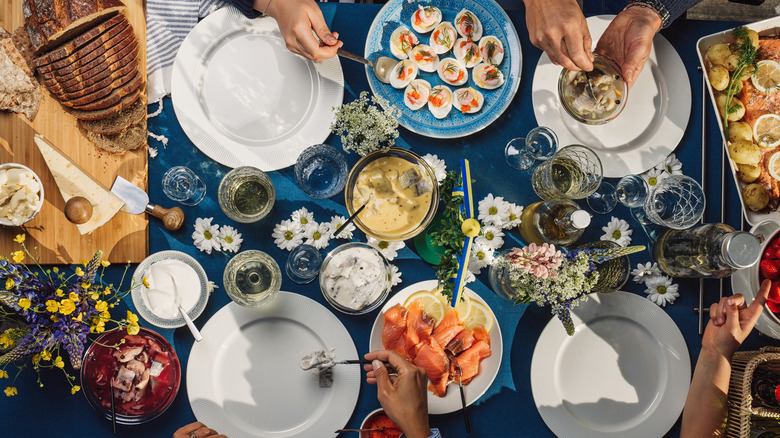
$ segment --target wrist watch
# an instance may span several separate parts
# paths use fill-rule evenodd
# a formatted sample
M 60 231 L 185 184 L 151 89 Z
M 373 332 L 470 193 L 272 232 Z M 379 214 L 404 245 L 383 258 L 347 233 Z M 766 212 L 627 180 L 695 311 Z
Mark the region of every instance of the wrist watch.
M 670 24 L 670 20 L 671 16 L 668 10 L 664 4 L 658 0 L 631 0 L 624 10 L 633 7 L 642 7 L 654 10 L 657 14 L 658 13 L 662 21 L 662 28 L 666 27 Z

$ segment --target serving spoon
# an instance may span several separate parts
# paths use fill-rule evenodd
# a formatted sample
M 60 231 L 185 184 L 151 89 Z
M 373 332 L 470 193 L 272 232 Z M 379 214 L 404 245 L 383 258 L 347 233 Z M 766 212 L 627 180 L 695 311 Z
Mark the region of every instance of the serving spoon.
M 384 56 L 379 57 L 375 63 L 364 58 L 342 49 L 338 49 L 337 54 L 343 57 L 372 67 L 375 77 L 380 81 L 384 83 L 389 83 L 389 74 L 393 67 L 397 65 L 398 61 L 392 58 Z
M 194 324 L 192 320 L 180 304 L 178 307 L 180 313 L 196 341 L 197 342 L 201 341 L 203 338 L 199 331 Z

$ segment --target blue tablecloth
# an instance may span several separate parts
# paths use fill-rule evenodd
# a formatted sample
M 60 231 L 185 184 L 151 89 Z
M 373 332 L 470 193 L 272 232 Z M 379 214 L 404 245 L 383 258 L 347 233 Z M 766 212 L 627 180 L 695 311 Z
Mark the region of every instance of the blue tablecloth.
M 208 255 L 195 249 L 190 236 L 197 217 L 214 217 L 214 223 L 234 225 L 244 236 L 242 250 L 257 249 L 267 252 L 283 267 L 288 253 L 277 248 L 270 237 L 273 226 L 302 206 L 314 212 L 316 220 L 323 221 L 336 214 L 346 215 L 342 193 L 324 201 L 314 200 L 297 188 L 292 168 L 270 173 L 277 192 L 277 202 L 270 215 L 258 223 L 246 225 L 233 223 L 221 212 L 215 196 L 219 182 L 229 169 L 210 160 L 191 143 L 178 124 L 169 98 L 161 115 L 149 120 L 150 131 L 166 135 L 171 140 L 166 149 L 150 139 L 150 146 L 159 147 L 159 156 L 149 161 L 149 187 L 151 200 L 167 204 L 160 182 L 164 171 L 174 165 L 187 165 L 205 179 L 208 197 L 196 207 L 184 207 L 187 220 L 181 230 L 170 234 L 156 220 L 151 220 L 149 240 L 152 253 L 170 249 L 182 251 L 196 257 L 218 288 L 195 325 L 202 327 L 214 313 L 230 302 L 222 287 L 222 273 L 229 258 L 219 253 Z M 473 436 L 553 436 L 537 411 L 530 389 L 530 363 L 537 339 L 551 317 L 549 309 L 531 305 L 523 312 L 489 291 L 486 269 L 470 287 L 484 298 L 496 314 L 504 340 L 501 370 L 487 393 L 470 408 Z M 523 135 L 536 126 L 531 99 L 532 76 L 541 52 L 529 43 L 523 11 L 508 12 L 522 40 L 523 66 L 521 83 L 517 95 L 505 114 L 485 130 L 465 138 L 443 141 L 422 137 L 402 129 L 398 145 L 418 152 L 438 154 L 452 169 L 463 156 L 471 160 L 476 200 L 490 193 L 525 206 L 537 200 L 529 185 L 529 174 L 513 171 L 504 162 L 503 149 L 509 139 Z M 0 397 L 0 407 L 5 423 L 0 434 L 11 437 L 88 436 L 111 436 L 111 425 L 92 410 L 81 394 L 71 396 L 60 372 L 43 371 L 41 389 L 28 366 L 14 383 L 20 394 L 12 398 Z M 675 46 L 685 63 L 693 93 L 691 120 L 676 153 L 683 163 L 685 174 L 701 179 L 702 86 L 694 44 L 701 36 L 733 27 L 737 23 L 679 20 L 661 33 Z M 728 206 L 726 222 L 740 228 L 738 197 L 729 175 L 725 193 L 720 193 L 721 143 L 712 108 L 706 108 L 708 222 L 720 221 L 720 199 Z M 368 29 L 380 6 L 372 5 L 329 4 L 321 5 L 330 28 L 339 32 L 347 50 L 361 54 Z M 692 367 L 696 362 L 702 341 L 697 331 L 698 281 L 679 279 L 681 297 L 665 309 L 679 327 L 688 345 Z M 185 376 L 174 405 L 159 418 L 142 426 L 118 428 L 118 436 L 169 437 L 179 427 L 195 420 L 188 401 Z M 420 281 L 435 278 L 434 269 L 407 246 L 394 262 L 403 274 L 403 282 L 395 290 Z M 362 316 L 337 315 L 351 333 L 360 355 L 368 352 L 368 337 L 378 310 Z M 363 66 L 348 60 L 341 61 L 345 79 L 344 101 L 349 102 L 368 87 Z M 378 406 L 375 386 L 362 383 L 360 398 L 347 427 L 358 427 L 363 418 Z M 185 371 L 193 340 L 187 328 L 160 331 L 172 341 Z M 431 425 L 441 429 L 445 437 L 467 436 L 460 413 L 431 417 Z M 628 219 L 628 211 L 620 205 L 611 215 L 595 216 L 582 241 L 598 240 L 602 228 L 612 215 Z M 284 277 L 282 290 L 303 294 L 327 306 L 316 283 L 299 286 Z M 742 349 L 754 349 L 766 344 L 779 345 L 777 341 L 754 332 Z M 718 282 L 706 282 L 705 304 L 718 300 Z M 643 232 L 631 221 L 635 244 L 648 244 Z M 586 3 L 586 15 L 607 12 L 596 1 Z M 111 266 L 106 279 L 118 283 L 123 267 Z M 650 260 L 649 251 L 630 256 L 633 265 Z M 516 230 L 509 233 L 505 248 L 521 244 Z M 629 281 L 624 290 L 644 295 L 643 288 Z M 679 421 L 667 435 L 679 436 Z M 331 137 L 329 143 L 340 148 L 339 139 Z M 350 163 L 357 161 L 355 154 L 348 156 Z M 728 280 L 725 293 L 731 293 Z M 339 244 L 333 241 L 328 250 Z

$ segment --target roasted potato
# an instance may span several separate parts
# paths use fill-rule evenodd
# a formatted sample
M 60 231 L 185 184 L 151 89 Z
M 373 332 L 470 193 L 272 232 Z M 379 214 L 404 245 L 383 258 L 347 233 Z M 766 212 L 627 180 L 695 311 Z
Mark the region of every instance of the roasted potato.
M 726 65 L 726 58 L 731 55 L 731 50 L 728 45 L 723 43 L 722 43 L 712 45 L 707 51 L 706 56 L 713 65 Z
M 738 140 L 753 141 L 753 133 L 751 128 L 749 124 L 741 121 L 737 121 L 728 124 L 728 136 L 730 142 L 734 142 Z
M 753 166 L 744 164 L 737 164 L 738 172 L 738 176 L 740 180 L 746 183 L 751 183 L 755 181 L 759 177 L 761 173 L 761 167 L 757 166 Z
M 725 61 L 725 67 L 726 67 L 728 71 L 733 72 L 739 65 L 739 60 L 740 58 L 738 54 L 734 53 L 733 53 L 727 57 Z
M 758 34 L 755 30 L 749 29 L 748 30 L 748 37 L 751 41 L 753 47 L 758 48 L 759 39 L 759 35 Z M 742 43 L 744 39 L 743 38 L 739 38 L 735 41 L 738 43 Z
M 769 201 L 769 194 L 765 187 L 759 184 L 754 183 L 746 186 L 742 191 L 743 199 L 747 207 L 754 211 L 759 211 L 766 207 Z
M 745 113 L 745 108 L 742 102 L 736 97 L 732 97 L 730 105 L 732 108 L 736 106 L 736 110 L 728 115 L 728 120 L 732 122 L 741 120 Z M 722 117 L 725 113 L 725 108 L 727 96 L 724 94 L 720 94 L 717 98 L 717 103 L 718 109 Z
M 732 143 L 728 148 L 731 159 L 737 164 L 745 164 L 753 166 L 757 166 L 761 162 L 762 156 L 762 152 L 760 147 L 750 141 L 739 140 Z
M 730 80 L 729 72 L 724 66 L 720 65 L 716 65 L 711 68 L 708 74 L 708 76 L 710 83 L 715 90 L 721 91 L 727 88 Z

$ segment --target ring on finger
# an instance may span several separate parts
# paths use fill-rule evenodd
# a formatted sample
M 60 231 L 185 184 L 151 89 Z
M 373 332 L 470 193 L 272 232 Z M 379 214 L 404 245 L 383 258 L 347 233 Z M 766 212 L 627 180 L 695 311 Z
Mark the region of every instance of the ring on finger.
M 196 431 L 191 431 L 189 434 L 189 438 L 197 438 L 197 436 Z

